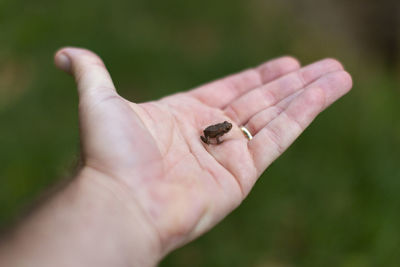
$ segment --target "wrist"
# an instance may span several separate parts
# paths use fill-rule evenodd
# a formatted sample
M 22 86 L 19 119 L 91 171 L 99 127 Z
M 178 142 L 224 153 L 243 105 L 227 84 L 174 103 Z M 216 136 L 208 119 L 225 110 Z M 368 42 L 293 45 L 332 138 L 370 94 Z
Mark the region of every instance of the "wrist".
M 128 192 L 113 179 L 93 169 L 84 167 L 74 180 L 37 210 L 16 229 L 14 234 L 0 244 L 0 266 L 11 266 L 115 266 L 154 266 L 161 258 L 158 233 L 148 222 L 139 207 Z
M 128 266 L 154 266 L 161 258 L 160 238 L 157 231 L 146 217 L 143 211 L 130 192 L 117 180 L 89 167 L 84 167 L 80 172 L 73 186 L 72 191 L 80 201 L 80 205 L 82 209 L 82 214 L 92 210 L 88 215 L 88 220 L 99 228 L 93 228 L 95 233 L 103 236 L 98 242 L 110 243 L 106 246 L 111 251 L 104 251 L 113 255 L 118 255 L 118 259 L 124 259 Z M 98 246 L 95 242 L 93 245 Z

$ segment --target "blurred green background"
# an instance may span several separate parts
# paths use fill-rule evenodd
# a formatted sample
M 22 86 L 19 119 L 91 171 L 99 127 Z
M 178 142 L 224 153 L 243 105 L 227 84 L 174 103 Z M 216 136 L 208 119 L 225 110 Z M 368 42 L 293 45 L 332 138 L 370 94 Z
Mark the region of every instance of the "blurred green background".
M 214 229 L 194 242 L 172 253 L 162 262 L 160 266 L 400 266 L 400 110 L 399 1 L 383 0 L 338 0 L 305 1 L 289 0 L 203 1 L 169 0 L 103 1 L 0 0 L 0 227 L 6 227 L 48 188 L 73 173 L 79 153 L 76 89 L 72 79 L 53 67 L 52 55 L 60 46 L 71 45 L 89 48 L 101 55 L 108 67 L 121 95 L 133 101 L 142 102 L 187 89 L 284 54 L 297 56 L 304 65 L 325 57 L 334 57 L 342 61 L 355 80 L 352 92 L 320 115 L 290 149 L 267 170 L 243 204 Z

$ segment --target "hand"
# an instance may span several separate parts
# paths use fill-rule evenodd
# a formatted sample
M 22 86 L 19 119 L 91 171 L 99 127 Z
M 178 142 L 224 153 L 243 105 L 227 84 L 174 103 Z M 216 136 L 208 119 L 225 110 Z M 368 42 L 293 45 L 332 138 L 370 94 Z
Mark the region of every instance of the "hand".
M 99 57 L 89 51 L 75 48 L 64 48 L 56 54 L 55 60 L 58 67 L 72 74 L 77 81 L 80 101 L 79 109 L 84 170 L 102 176 L 104 185 L 115 187 L 131 196 L 130 201 L 123 202 L 128 206 L 139 207 L 143 219 L 152 227 L 158 238 L 161 257 L 173 249 L 184 244 L 205 232 L 241 203 L 264 170 L 293 142 L 318 114 L 340 97 L 349 91 L 352 85 L 351 77 L 337 60 L 326 59 L 301 68 L 297 60 L 287 57 L 276 59 L 259 66 L 211 83 L 190 91 L 169 96 L 157 101 L 138 104 L 127 100 L 118 95 L 109 74 Z M 199 139 L 204 128 L 226 120 L 233 123 L 233 129 L 221 138 L 225 141 L 219 145 L 206 145 Z M 250 142 L 238 128 L 244 124 L 254 137 Z

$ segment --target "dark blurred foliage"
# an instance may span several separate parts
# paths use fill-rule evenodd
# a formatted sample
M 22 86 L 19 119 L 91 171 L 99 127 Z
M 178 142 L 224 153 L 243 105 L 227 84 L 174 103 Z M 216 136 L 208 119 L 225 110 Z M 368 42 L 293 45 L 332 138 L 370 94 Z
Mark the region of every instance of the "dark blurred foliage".
M 295 0 L 197 1 L 172 0 L 108 1 L 0 0 L 0 226 L 8 225 L 48 188 L 72 174 L 78 158 L 79 146 L 77 116 L 77 98 L 73 80 L 53 67 L 52 57 L 57 48 L 67 45 L 87 47 L 100 54 L 109 68 L 120 94 L 133 101 L 142 102 L 196 86 L 284 54 L 294 55 L 306 64 L 324 57 L 335 57 L 342 61 L 354 78 L 354 90 L 319 116 L 291 148 L 267 170 L 243 204 L 208 234 L 168 256 L 160 266 L 398 266 L 400 259 L 400 139 L 399 46 L 399 1 L 383 0 L 299 1 Z

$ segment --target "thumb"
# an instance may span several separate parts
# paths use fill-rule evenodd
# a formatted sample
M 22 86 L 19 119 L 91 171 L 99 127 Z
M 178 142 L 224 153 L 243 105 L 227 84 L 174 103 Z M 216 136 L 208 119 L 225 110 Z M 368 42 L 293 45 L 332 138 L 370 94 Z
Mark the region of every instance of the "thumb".
M 97 101 L 115 94 L 116 91 L 111 78 L 101 58 L 94 53 L 88 50 L 80 48 L 66 47 L 56 52 L 54 60 L 55 60 L 55 65 L 60 69 L 74 76 L 77 84 L 79 97 L 81 102 L 86 103 L 90 102 L 94 100 Z

